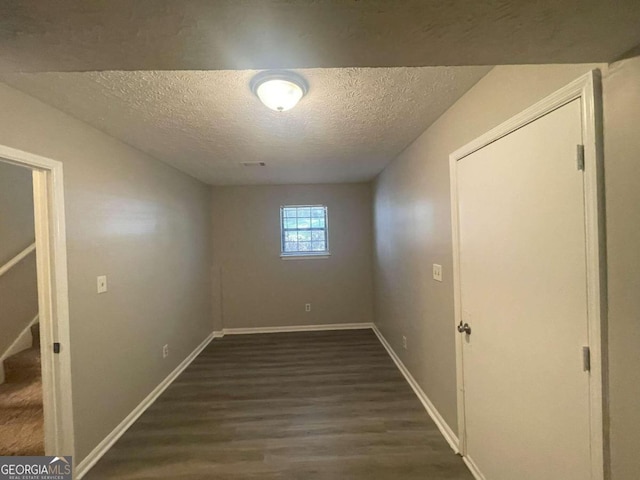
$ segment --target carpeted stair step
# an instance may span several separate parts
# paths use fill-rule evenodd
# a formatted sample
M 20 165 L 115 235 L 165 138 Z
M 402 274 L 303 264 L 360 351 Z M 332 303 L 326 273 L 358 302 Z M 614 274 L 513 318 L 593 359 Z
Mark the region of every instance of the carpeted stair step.
M 39 354 L 39 349 L 30 349 L 15 355 L 10 364 L 14 368 L 23 362 L 30 366 L 27 372 L 12 371 L 11 378 L 4 384 L 0 385 L 0 456 L 28 455 L 33 456 L 44 455 L 44 425 L 42 387 L 40 372 L 33 368 L 33 362 Z
M 0 456 L 28 455 L 33 456 L 44 455 L 44 422 L 41 371 L 40 334 L 39 323 L 31 327 L 32 339 L 32 347 L 22 351 L 4 360 L 5 378 L 5 383 L 0 386 Z
M 40 347 L 36 346 L 18 353 L 4 360 L 5 378 L 5 382 L 10 383 L 19 382 L 35 378 L 40 377 L 41 373 L 41 368 Z

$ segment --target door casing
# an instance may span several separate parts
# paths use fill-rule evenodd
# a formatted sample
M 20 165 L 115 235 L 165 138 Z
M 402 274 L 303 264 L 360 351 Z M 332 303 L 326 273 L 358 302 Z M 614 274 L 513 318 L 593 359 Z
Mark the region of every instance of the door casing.
M 459 452 L 476 478 L 484 478 L 478 468 L 466 455 L 466 432 L 462 337 L 455 329 L 462 319 L 460 269 L 460 241 L 457 184 L 457 162 L 478 150 L 578 98 L 581 104 L 584 153 L 585 216 L 587 265 L 587 305 L 589 346 L 591 354 L 590 388 L 591 462 L 592 480 L 605 480 L 610 478 L 608 452 L 606 397 L 605 387 L 606 383 L 606 342 L 603 334 L 606 330 L 606 271 L 603 152 L 602 131 L 602 104 L 600 72 L 593 70 L 461 148 L 450 154 L 450 173 L 453 252 L 453 269 L 455 316 L 452 331 L 456 336 L 457 407 Z

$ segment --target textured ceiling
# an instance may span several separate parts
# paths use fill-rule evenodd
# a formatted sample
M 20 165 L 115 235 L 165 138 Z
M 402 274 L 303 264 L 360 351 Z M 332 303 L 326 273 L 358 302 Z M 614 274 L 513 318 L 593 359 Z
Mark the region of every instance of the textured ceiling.
M 0 5 L 0 71 L 188 70 L 261 69 L 269 68 L 368 67 L 603 62 L 611 61 L 640 43 L 640 0 L 218 0 L 49 0 L 1 0 Z
M 44 101 L 210 184 L 311 183 L 365 181 L 373 177 L 488 71 L 489 67 L 423 67 L 419 68 L 362 68 L 297 70 L 309 81 L 310 91 L 293 110 L 281 113 L 269 110 L 250 92 L 249 83 L 256 71 L 173 71 L 2 74 L 0 80 Z M 266 161 L 267 167 L 242 167 L 241 162 Z

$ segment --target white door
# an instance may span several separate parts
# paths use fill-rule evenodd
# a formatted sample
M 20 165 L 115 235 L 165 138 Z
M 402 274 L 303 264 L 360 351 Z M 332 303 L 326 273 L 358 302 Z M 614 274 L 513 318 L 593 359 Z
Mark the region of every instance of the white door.
M 470 326 L 471 334 L 463 333 L 463 373 L 466 438 L 466 454 L 487 480 L 584 480 L 590 478 L 590 437 L 589 374 L 584 368 L 583 347 L 588 345 L 587 289 L 584 185 L 583 172 L 577 168 L 576 149 L 582 142 L 580 101 L 575 100 L 458 161 L 457 166 L 459 229 L 460 295 L 462 319 Z

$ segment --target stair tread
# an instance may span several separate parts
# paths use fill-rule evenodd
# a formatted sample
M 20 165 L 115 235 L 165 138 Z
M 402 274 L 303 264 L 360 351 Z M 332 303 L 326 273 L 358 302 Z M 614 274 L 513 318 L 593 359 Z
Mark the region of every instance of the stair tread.
M 5 383 L 0 386 L 0 451 L 0 456 L 27 455 L 35 456 L 44 455 L 44 424 L 41 367 L 40 332 L 39 323 L 31 326 L 32 342 L 32 347 L 17 353 L 4 360 L 5 376 Z
M 44 424 L 41 376 L 32 376 L 23 378 L 20 382 L 6 383 L 0 386 L 0 430 L 0 455 L 44 455 Z
M 41 355 L 39 347 L 32 347 L 32 348 L 24 350 L 4 360 L 5 376 L 7 382 L 18 380 L 24 377 L 39 376 L 41 369 Z
M 28 364 L 33 363 L 39 365 L 40 363 L 40 349 L 35 347 L 31 347 L 15 354 L 11 356 L 4 360 L 6 364 L 19 364 L 26 363 Z

